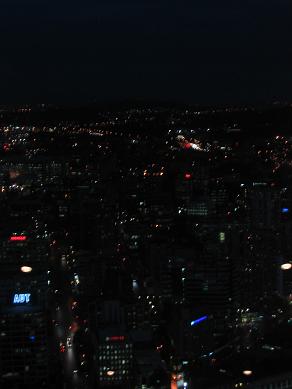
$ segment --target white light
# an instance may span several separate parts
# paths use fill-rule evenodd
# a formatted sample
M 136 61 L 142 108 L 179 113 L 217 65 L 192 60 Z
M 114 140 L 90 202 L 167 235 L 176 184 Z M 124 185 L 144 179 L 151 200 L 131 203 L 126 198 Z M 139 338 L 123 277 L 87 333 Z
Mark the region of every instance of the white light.
M 28 266 L 22 266 L 20 270 L 25 273 L 28 273 L 32 271 L 32 267 Z
M 284 270 L 290 270 L 292 268 L 292 264 L 290 263 L 285 263 L 281 265 L 281 269 Z
M 112 376 L 116 373 L 114 371 L 110 370 L 108 371 L 107 372 L 108 377 L 109 376 Z
M 244 375 L 248 376 L 252 375 L 253 372 L 250 370 L 244 370 L 243 373 Z

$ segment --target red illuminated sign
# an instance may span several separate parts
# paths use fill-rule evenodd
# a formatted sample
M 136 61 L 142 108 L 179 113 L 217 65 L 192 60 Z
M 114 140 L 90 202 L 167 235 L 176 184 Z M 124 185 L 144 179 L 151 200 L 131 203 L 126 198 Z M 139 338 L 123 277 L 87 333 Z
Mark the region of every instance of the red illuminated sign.
M 107 337 L 106 340 L 109 341 L 123 341 L 125 340 L 125 336 L 110 336 L 112 337 Z
M 24 241 L 28 238 L 26 236 L 22 236 L 23 235 L 19 236 L 12 236 L 10 237 L 10 241 Z

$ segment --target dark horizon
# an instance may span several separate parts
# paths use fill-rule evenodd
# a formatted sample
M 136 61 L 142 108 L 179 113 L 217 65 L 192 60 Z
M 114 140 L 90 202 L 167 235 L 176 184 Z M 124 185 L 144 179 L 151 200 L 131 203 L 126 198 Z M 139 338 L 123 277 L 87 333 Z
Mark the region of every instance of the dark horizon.
M 0 109 L 11 110 L 25 108 L 29 108 L 33 110 L 41 108 L 45 110 L 49 109 L 56 110 L 70 110 L 95 109 L 103 111 L 103 110 L 107 109 L 115 111 L 120 109 L 122 110 L 139 108 L 152 109 L 176 109 L 180 110 L 191 109 L 197 109 L 201 110 L 210 109 L 214 109 L 218 110 L 223 109 L 241 109 L 256 110 L 276 108 L 287 108 L 292 107 L 292 100 L 263 100 L 256 102 L 249 102 L 249 101 L 238 103 L 233 102 L 209 103 L 199 103 L 185 101 L 156 99 L 144 99 L 130 99 L 94 100 L 82 101 L 82 100 L 73 102 L 67 101 L 62 102 L 50 101 L 46 102 L 42 101 L 28 101 L 9 103 L 0 103 Z

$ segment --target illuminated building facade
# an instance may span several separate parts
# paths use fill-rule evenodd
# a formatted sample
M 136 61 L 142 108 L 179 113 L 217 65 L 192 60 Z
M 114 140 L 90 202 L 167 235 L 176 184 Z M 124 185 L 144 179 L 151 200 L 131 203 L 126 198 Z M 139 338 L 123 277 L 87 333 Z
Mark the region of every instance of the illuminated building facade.
M 126 388 L 131 386 L 129 386 L 133 379 L 133 347 L 132 343 L 128 341 L 124 335 L 113 335 L 104 337 L 102 342 L 98 345 L 98 375 L 99 387 L 114 387 L 114 386 Z

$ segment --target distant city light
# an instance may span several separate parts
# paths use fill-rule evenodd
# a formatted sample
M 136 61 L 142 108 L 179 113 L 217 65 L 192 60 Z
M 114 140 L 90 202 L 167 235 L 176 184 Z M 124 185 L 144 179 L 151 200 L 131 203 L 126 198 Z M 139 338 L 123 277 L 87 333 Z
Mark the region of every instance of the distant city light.
M 281 265 L 281 269 L 284 270 L 290 270 L 292 268 L 292 264 L 290 263 L 285 263 Z
M 135 292 L 137 292 L 139 288 L 137 281 L 138 280 L 133 280 L 132 285 L 134 293 Z
M 289 213 L 289 208 L 282 208 L 282 213 Z
M 114 371 L 110 370 L 108 370 L 107 373 L 108 376 L 112 376 L 116 373 Z
M 191 178 L 191 174 L 189 173 L 185 173 L 184 177 L 186 178 L 184 179 L 190 179 Z
M 219 238 L 220 242 L 224 242 L 225 240 L 225 232 L 220 232 L 219 234 Z
M 198 324 L 203 321 L 207 320 L 208 316 L 204 316 L 202 317 L 197 319 L 191 322 L 191 326 L 194 326 Z
M 12 236 L 10 237 L 10 241 L 24 241 L 28 238 L 27 237 L 23 235 L 20 235 L 16 236 Z
M 22 266 L 21 269 L 22 272 L 27 273 L 31 272 L 32 271 L 32 267 L 28 266 Z

